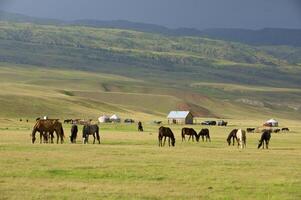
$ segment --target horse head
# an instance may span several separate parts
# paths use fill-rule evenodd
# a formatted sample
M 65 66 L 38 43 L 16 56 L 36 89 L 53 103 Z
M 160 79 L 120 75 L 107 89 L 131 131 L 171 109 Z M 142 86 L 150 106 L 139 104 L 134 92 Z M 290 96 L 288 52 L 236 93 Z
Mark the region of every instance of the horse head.
M 175 146 L 175 142 L 176 142 L 174 137 L 173 139 L 172 137 L 171 142 L 172 146 Z

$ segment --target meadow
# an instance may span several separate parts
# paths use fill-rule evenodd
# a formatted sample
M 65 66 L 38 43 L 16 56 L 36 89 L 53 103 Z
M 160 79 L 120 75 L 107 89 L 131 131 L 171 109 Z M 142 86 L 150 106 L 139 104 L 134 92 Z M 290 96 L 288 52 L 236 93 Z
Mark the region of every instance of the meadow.
M 298 121 L 286 120 L 280 120 L 281 125 L 289 127 L 292 132 L 284 134 L 273 134 L 269 150 L 257 150 L 257 144 L 260 134 L 256 133 L 247 135 L 247 149 L 241 150 L 234 146 L 228 146 L 225 140 L 231 129 L 238 127 L 246 128 L 260 125 L 262 121 L 242 119 L 230 120 L 229 127 L 210 127 L 212 143 L 204 143 L 182 142 L 180 135 L 181 125 L 170 126 L 176 135 L 176 147 L 172 148 L 167 146 L 163 148 L 158 148 L 157 133 L 158 126 L 144 121 L 145 133 L 138 133 L 135 125 L 117 124 L 101 125 L 101 145 L 82 145 L 79 140 L 77 144 L 69 144 L 70 125 L 65 125 L 66 139 L 65 144 L 61 145 L 53 144 L 30 144 L 30 132 L 33 122 L 20 122 L 16 119 L 5 120 L 0 119 L 0 199 L 253 199 L 301 199 L 301 157 L 301 127 Z M 205 127 L 196 125 L 192 127 L 198 130 Z

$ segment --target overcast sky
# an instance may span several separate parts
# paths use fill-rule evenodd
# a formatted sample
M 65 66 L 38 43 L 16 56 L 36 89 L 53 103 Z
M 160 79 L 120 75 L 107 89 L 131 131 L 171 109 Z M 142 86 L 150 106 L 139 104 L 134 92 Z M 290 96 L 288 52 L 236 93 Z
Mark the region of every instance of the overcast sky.
M 54 18 L 67 20 L 82 19 L 116 20 L 120 19 L 125 20 L 163 25 L 174 28 L 181 27 L 192 27 L 200 29 L 217 27 L 230 28 L 242 28 L 257 29 L 267 27 L 301 28 L 301 0 L 0 0 L 0 10 L 4 10 L 28 15 L 37 17 Z

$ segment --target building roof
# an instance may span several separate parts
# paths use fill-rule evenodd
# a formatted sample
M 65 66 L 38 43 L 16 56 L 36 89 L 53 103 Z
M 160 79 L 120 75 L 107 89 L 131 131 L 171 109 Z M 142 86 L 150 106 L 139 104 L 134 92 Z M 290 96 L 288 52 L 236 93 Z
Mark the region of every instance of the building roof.
M 271 119 L 266 122 L 267 123 L 278 123 L 275 119 Z
M 112 120 L 116 120 L 121 119 L 115 114 L 111 116 L 110 119 Z
M 190 111 L 171 111 L 167 117 L 168 118 L 180 119 L 184 119 L 189 115 Z

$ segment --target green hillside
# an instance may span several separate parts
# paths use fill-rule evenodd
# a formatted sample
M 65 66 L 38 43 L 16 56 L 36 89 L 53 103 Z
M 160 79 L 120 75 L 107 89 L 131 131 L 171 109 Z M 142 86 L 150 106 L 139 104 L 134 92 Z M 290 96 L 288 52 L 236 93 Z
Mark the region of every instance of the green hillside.
M 95 28 L 75 26 L 61 26 L 6 22 L 1 21 L 0 26 L 0 76 L 1 90 L 0 94 L 1 116 L 6 117 L 33 117 L 46 114 L 58 117 L 94 118 L 104 113 L 117 113 L 125 117 L 149 119 L 159 118 L 164 119 L 168 111 L 175 109 L 186 110 L 192 110 L 196 116 L 207 117 L 234 118 L 246 113 L 249 118 L 262 117 L 300 118 L 301 93 L 300 86 L 301 68 L 299 64 L 298 48 L 291 47 L 261 47 L 196 37 L 172 37 L 155 34 L 124 30 Z M 295 56 L 281 56 L 285 48 L 291 49 Z

